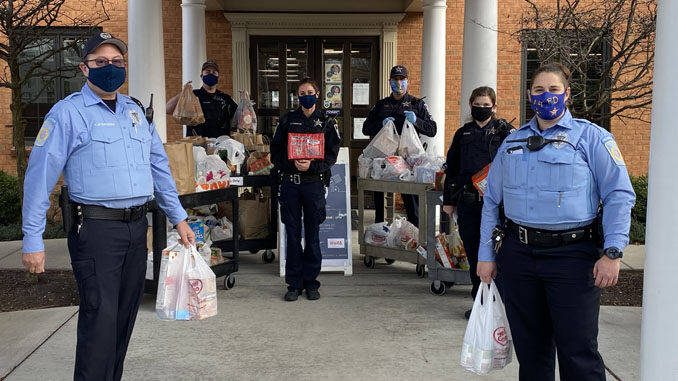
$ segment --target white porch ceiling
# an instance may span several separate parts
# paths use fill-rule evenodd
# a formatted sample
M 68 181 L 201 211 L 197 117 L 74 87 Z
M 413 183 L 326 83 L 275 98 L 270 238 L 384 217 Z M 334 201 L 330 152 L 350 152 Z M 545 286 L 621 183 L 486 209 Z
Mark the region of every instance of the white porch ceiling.
M 250 0 L 246 1 L 236 0 L 206 0 L 207 11 L 244 12 L 306 12 L 311 13 L 334 12 L 348 13 L 369 12 L 387 13 L 392 12 L 422 12 L 422 0 L 346 0 L 334 1 L 270 0 Z

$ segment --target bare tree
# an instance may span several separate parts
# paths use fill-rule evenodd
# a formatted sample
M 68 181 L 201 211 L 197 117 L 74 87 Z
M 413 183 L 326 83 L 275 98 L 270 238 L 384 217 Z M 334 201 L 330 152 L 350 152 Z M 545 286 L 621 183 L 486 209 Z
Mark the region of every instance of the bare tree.
M 559 61 L 572 70 L 572 83 L 573 115 L 595 121 L 605 114 L 611 118 L 615 116 L 622 120 L 629 119 L 648 121 L 650 114 L 656 18 L 656 0 L 608 0 L 604 1 L 590 0 L 557 0 L 544 5 L 542 1 L 524 0 L 529 6 L 522 16 L 520 29 L 516 37 L 525 45 L 536 50 L 540 62 Z
M 26 125 L 23 114 L 27 105 L 37 100 L 51 85 L 55 78 L 67 76 L 75 77 L 77 68 L 75 63 L 66 67 L 54 64 L 54 59 L 57 54 L 70 50 L 81 52 L 80 44 L 102 23 L 110 19 L 102 0 L 92 0 L 84 2 L 76 2 L 72 0 L 1 0 L 0 5 L 0 60 L 5 61 L 6 65 L 0 73 L 0 86 L 11 89 L 11 102 L 10 107 L 12 115 L 13 146 L 16 152 L 17 173 L 21 186 L 21 195 L 23 200 L 23 183 L 27 166 L 27 154 L 24 140 Z M 79 31 L 80 36 L 58 47 L 48 42 L 51 31 L 63 26 L 71 27 Z M 38 87 L 28 96 L 21 91 L 30 79 L 38 79 L 31 82 Z

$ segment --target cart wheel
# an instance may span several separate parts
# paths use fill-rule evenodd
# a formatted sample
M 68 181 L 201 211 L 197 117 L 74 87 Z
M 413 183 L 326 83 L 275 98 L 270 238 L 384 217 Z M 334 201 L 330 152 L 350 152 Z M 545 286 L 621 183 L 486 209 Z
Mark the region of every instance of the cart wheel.
M 228 274 L 224 279 L 224 288 L 227 290 L 229 290 L 233 288 L 235 284 L 235 276 L 232 274 Z
M 430 291 L 435 295 L 436 295 L 440 296 L 444 294 L 446 290 L 446 282 L 434 281 L 433 280 L 430 287 Z
M 372 269 L 376 268 L 375 267 L 375 258 L 371 256 L 365 256 L 364 259 L 364 265 L 369 268 Z
M 385 258 L 386 264 L 390 265 L 394 263 L 396 261 L 393 259 L 389 258 Z
M 455 282 L 443 282 L 446 287 L 449 288 L 453 287 L 455 284 Z
M 417 265 L 416 268 L 416 273 L 419 278 L 423 278 L 426 276 L 425 265 L 421 264 L 423 265 Z
M 266 263 L 270 263 L 274 261 L 275 259 L 275 254 L 274 252 L 270 250 L 266 250 L 262 255 L 262 260 Z
M 256 254 L 260 251 L 256 250 L 250 250 L 248 251 L 252 254 Z

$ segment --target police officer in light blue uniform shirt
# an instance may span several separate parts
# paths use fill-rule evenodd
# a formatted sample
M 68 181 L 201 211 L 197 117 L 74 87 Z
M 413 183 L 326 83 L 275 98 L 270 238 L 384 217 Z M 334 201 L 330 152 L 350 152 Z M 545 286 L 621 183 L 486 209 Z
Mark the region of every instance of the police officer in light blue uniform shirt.
M 23 210 L 23 263 L 30 272 L 43 272 L 45 257 L 42 235 L 45 227 L 45 214 L 50 204 L 49 196 L 62 171 L 72 200 L 80 214 L 68 236 L 68 245 L 73 269 L 80 295 L 80 304 L 74 380 L 120 380 L 127 348 L 143 291 L 147 253 L 146 241 L 147 221 L 145 204 L 155 196 L 159 205 L 176 226 L 184 246 L 194 243 L 194 235 L 185 220 L 187 216 L 180 203 L 162 143 L 153 125 L 148 123 L 141 108 L 130 97 L 117 92 L 126 78 L 125 43 L 106 33 L 101 33 L 90 38 L 85 44 L 80 68 L 88 80 L 81 90 L 60 101 L 49 111 L 34 144 L 25 178 Z
M 488 186 L 484 199 L 479 256 L 478 274 L 483 282 L 489 283 L 499 270 L 502 277 L 503 295 L 517 357 L 520 364 L 520 380 L 554 380 L 556 348 L 561 380 L 605 380 L 605 367 L 597 348 L 598 318 L 601 288 L 616 285 L 622 249 L 627 245 L 631 211 L 635 197 L 622 156 L 611 134 L 587 120 L 573 118 L 565 104 L 570 94 L 568 69 L 558 63 L 542 65 L 535 73 L 529 93 L 531 104 L 536 115 L 531 121 L 509 136 L 500 147 L 489 171 Z M 603 209 L 602 220 L 604 243 L 598 248 L 595 237 L 598 233 L 594 222 L 601 200 Z M 501 203 L 507 220 L 499 221 Z M 503 233 L 496 235 L 495 227 L 500 227 Z M 495 253 L 496 242 L 502 243 Z

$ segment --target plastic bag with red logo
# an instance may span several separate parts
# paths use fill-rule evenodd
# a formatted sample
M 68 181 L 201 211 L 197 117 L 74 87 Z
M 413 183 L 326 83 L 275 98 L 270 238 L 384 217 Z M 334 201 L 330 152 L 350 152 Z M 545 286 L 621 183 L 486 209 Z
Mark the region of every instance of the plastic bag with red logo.
M 512 361 L 512 338 L 504 306 L 494 281 L 492 281 L 489 290 L 487 284 L 482 283 L 476 297 L 464 337 L 461 354 L 461 365 L 466 369 L 478 374 L 486 374 L 493 370 L 502 369 Z
M 253 105 L 253 102 L 250 100 L 249 93 L 241 90 L 237 110 L 231 122 L 231 128 L 241 131 L 256 133 L 257 129 L 257 119 Z

